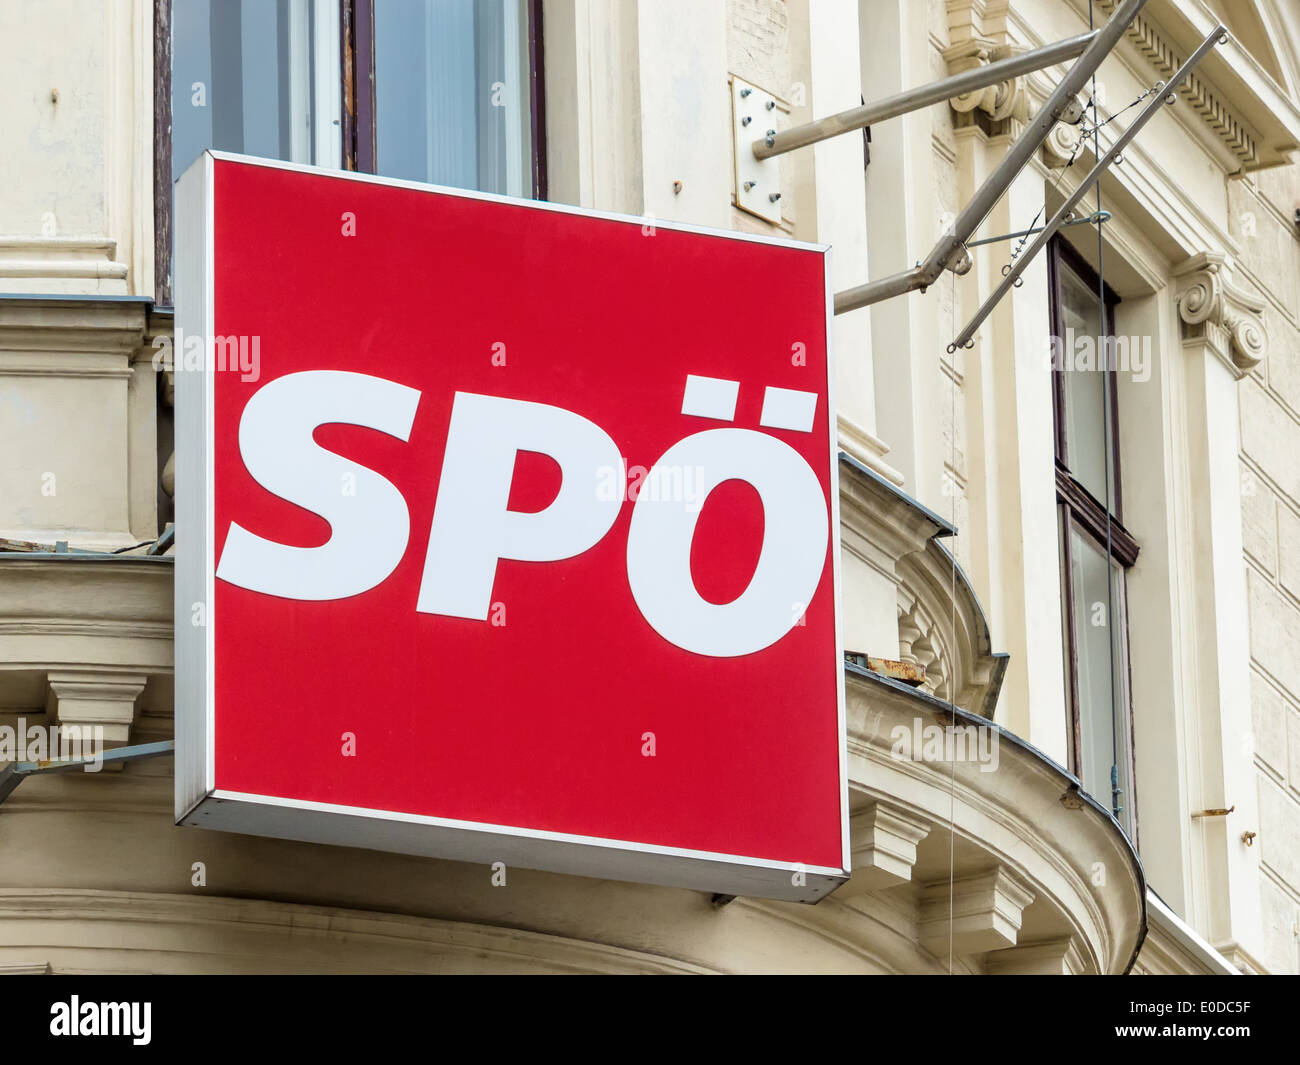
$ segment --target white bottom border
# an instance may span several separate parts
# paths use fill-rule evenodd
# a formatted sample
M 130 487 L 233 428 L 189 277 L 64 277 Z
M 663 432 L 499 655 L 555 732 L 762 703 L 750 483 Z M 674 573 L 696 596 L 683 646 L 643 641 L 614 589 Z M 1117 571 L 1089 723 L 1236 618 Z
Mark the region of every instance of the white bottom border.
M 216 789 L 203 798 L 178 823 L 182 825 L 284 839 L 487 864 L 498 862 L 513 867 L 735 895 L 815 904 L 849 878 L 845 871 L 828 868 L 589 837 L 242 793 Z

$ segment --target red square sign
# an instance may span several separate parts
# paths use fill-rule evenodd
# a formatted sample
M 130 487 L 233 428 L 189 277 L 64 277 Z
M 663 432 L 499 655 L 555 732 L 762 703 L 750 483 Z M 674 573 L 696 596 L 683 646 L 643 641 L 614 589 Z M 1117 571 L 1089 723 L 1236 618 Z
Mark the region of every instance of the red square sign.
M 826 248 L 209 153 L 177 186 L 177 821 L 187 825 L 811 902 L 844 881 L 848 867 L 842 668 L 837 618 L 838 518 Z

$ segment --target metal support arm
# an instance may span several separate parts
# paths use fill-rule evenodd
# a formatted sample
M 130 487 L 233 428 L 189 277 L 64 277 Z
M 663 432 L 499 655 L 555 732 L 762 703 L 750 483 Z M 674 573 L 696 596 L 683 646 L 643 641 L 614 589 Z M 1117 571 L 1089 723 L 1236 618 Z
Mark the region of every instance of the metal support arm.
M 1065 201 L 1045 227 L 1038 232 L 1034 240 L 1017 258 L 1013 266 L 948 348 L 950 352 L 970 342 L 975 332 L 1017 280 L 1028 264 L 1062 226 L 1074 208 L 1144 126 L 1163 106 L 1170 93 L 1175 91 L 1199 62 L 1216 44 L 1227 39 L 1227 30 L 1220 24 L 1209 34 L 1157 95 L 1150 101 Z
M 909 270 L 838 293 L 834 301 L 835 314 L 843 313 L 933 284 L 950 264 L 958 263 L 963 256 L 965 245 L 1016 176 L 1032 156 L 1125 32 L 1128 26 L 1148 0 L 1124 0 L 1106 24 L 1102 26 L 1041 108 L 925 259 Z
M 160 756 L 173 753 L 175 744 L 173 739 L 108 749 L 95 758 L 89 757 L 39 762 L 26 761 L 12 763 L 0 769 L 0 804 L 28 777 L 48 773 L 84 770 L 89 765 L 120 762 Z
M 938 103 L 998 84 L 1004 81 L 1078 57 L 1095 37 L 1098 31 L 1091 31 L 1046 46 L 1001 60 L 861 106 L 754 140 L 752 147 L 754 157 L 766 159 Z

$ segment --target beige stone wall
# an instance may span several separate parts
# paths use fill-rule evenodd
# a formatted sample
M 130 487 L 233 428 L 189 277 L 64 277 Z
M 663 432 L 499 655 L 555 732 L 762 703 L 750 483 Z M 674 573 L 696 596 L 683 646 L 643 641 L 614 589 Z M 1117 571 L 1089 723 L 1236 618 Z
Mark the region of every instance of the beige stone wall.
M 1300 167 L 1287 167 L 1229 183 L 1230 224 L 1241 249 L 1239 268 L 1266 302 L 1269 356 L 1241 386 L 1241 443 L 1243 536 L 1248 588 L 1254 753 L 1258 774 L 1261 913 L 1268 947 L 1267 963 L 1275 972 L 1300 972 L 1300 705 L 1300 464 L 1300 244 L 1293 215 L 1300 206 Z
M 966 377 L 967 349 L 947 352 L 947 342 L 964 323 L 959 281 L 952 275 L 945 275 L 929 294 L 938 328 L 938 373 L 933 400 L 939 414 L 939 455 L 942 463 L 938 497 L 927 501 L 960 530 L 950 546 L 963 567 L 971 566 L 971 538 L 959 533 L 970 528 L 969 485 L 970 477 Z M 964 206 L 959 177 L 959 139 L 971 133 L 957 128 L 957 115 L 949 106 L 930 108 L 932 165 L 935 178 L 931 207 L 937 236 Z M 928 5 L 929 77 L 936 80 L 950 73 L 943 52 L 952 44 L 952 35 L 943 5 Z

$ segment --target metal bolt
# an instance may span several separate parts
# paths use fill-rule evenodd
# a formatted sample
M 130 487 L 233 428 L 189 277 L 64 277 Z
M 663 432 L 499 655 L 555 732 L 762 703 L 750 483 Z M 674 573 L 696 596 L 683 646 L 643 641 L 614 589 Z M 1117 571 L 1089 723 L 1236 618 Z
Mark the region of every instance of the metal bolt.
M 765 105 L 766 110 L 770 111 L 775 109 L 776 105 L 775 100 L 768 100 Z
M 741 98 L 746 98 L 754 91 L 750 88 L 742 88 L 739 94 Z
M 758 183 L 754 181 L 746 181 L 744 184 L 745 191 L 749 191 L 753 189 Z
M 774 146 L 775 142 L 774 137 L 775 136 L 769 135 L 765 138 L 765 145 L 770 148 Z
M 681 192 L 683 185 L 680 180 L 674 180 L 672 184 L 674 195 L 678 194 Z
M 748 126 L 752 120 L 752 116 L 744 116 L 741 121 L 743 126 Z
M 777 192 L 778 193 L 771 193 L 768 197 L 769 201 L 774 203 L 781 199 L 781 193 Z

